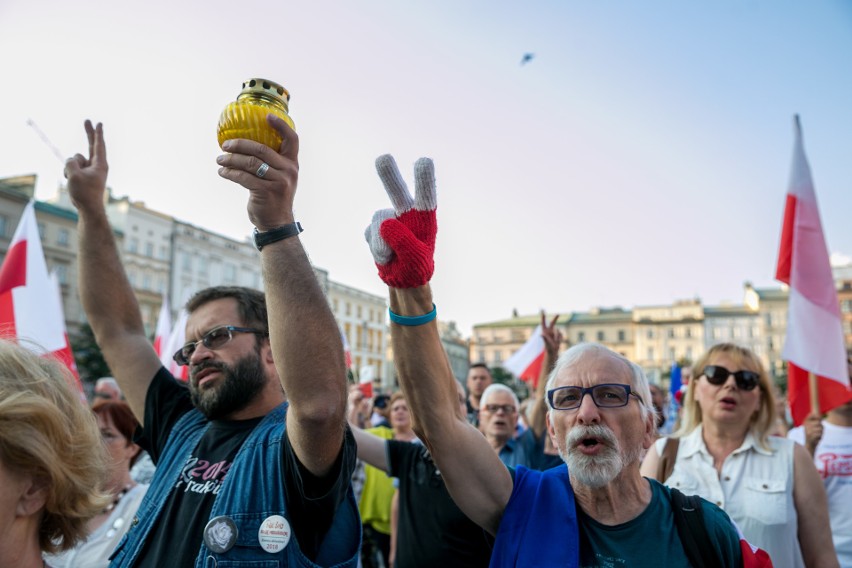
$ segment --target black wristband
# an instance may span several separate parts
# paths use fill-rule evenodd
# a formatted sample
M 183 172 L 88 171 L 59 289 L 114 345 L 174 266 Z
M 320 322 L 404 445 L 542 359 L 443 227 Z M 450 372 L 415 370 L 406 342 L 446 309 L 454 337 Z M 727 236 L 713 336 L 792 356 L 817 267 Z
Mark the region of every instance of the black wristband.
M 300 234 L 304 230 L 299 222 L 295 222 L 267 231 L 261 232 L 255 227 L 253 237 L 254 243 L 258 251 L 262 250 L 264 246 Z

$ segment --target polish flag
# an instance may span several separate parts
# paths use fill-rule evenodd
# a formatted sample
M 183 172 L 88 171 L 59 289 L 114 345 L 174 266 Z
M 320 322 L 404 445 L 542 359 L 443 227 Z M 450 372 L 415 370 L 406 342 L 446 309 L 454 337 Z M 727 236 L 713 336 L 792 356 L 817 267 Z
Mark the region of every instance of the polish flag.
M 740 547 L 743 559 L 743 568 L 773 568 L 773 563 L 769 555 L 766 551 L 755 546 L 748 542 L 736 523 L 731 518 L 731 522 L 738 534 L 739 538 Z
M 182 309 L 176 322 L 169 333 L 168 341 L 165 345 L 163 354 L 160 357 L 163 364 L 170 372 L 174 377 L 182 381 L 187 382 L 189 375 L 189 366 L 179 366 L 172 357 L 173 354 L 183 347 L 186 342 L 186 325 L 188 318 L 188 314 L 185 309 Z
M 820 411 L 824 413 L 852 399 L 847 366 L 841 315 L 809 165 L 804 152 L 800 123 L 797 115 L 795 121 L 795 141 L 790 183 L 787 195 L 776 275 L 776 279 L 789 285 L 788 315 L 786 339 L 782 357 L 788 361 L 788 395 L 792 416 L 796 425 L 800 425 L 811 410 L 808 374 L 813 373 L 817 380 Z
M 20 344 L 36 354 L 57 358 L 68 367 L 75 380 L 74 387 L 82 394 L 82 389 L 66 331 L 61 299 L 57 281 L 52 279 L 48 274 L 35 215 L 35 202 L 31 200 L 25 208 L 0 269 L 0 336 Z
M 359 389 L 366 398 L 373 398 L 373 385 L 374 371 L 372 366 L 362 366 L 359 371 Z
M 153 345 L 156 352 L 164 366 L 168 366 L 172 360 L 171 355 L 176 349 L 170 353 L 165 348 L 169 342 L 171 326 L 171 318 L 168 297 L 164 295 L 163 300 L 159 314 Z
M 529 383 L 534 388 L 536 388 L 541 370 L 545 353 L 545 343 L 541 333 L 542 329 L 540 324 L 535 329 L 530 337 L 525 344 L 508 359 L 503 363 L 503 367 L 522 380 Z

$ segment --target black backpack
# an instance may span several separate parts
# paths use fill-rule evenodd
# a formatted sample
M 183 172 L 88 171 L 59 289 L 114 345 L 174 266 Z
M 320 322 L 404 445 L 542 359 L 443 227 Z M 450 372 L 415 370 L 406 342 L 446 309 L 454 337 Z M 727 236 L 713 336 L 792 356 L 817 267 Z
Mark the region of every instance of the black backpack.
M 719 567 L 723 565 L 718 553 L 711 540 L 704 522 L 702 511 L 702 499 L 696 495 L 687 496 L 674 488 L 670 488 L 671 503 L 674 519 L 678 534 L 687 557 L 692 566 L 696 568 L 702 568 Z

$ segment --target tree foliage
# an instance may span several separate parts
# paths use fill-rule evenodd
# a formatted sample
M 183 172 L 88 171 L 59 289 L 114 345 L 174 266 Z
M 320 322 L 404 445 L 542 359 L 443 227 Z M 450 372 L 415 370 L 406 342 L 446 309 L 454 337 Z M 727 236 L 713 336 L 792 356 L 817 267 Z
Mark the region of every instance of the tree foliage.
M 89 382 L 95 382 L 99 377 L 109 376 L 113 376 L 95 340 L 93 331 L 88 323 L 85 323 L 80 326 L 79 332 L 75 337 L 71 338 L 71 344 L 80 377 L 82 381 Z

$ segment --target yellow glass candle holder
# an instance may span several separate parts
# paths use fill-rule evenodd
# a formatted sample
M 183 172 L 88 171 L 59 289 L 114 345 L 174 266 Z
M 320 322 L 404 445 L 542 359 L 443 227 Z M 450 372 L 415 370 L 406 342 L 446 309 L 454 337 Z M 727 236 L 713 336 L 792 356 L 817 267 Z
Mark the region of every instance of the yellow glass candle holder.
M 220 149 L 225 140 L 240 138 L 253 140 L 273 148 L 276 152 L 280 150 L 282 136 L 266 122 L 266 116 L 271 113 L 282 119 L 293 129 L 294 124 L 288 113 L 289 92 L 279 84 L 262 78 L 253 78 L 242 83 L 242 89 L 235 101 L 227 105 L 220 115 L 218 126 L 217 136 Z

